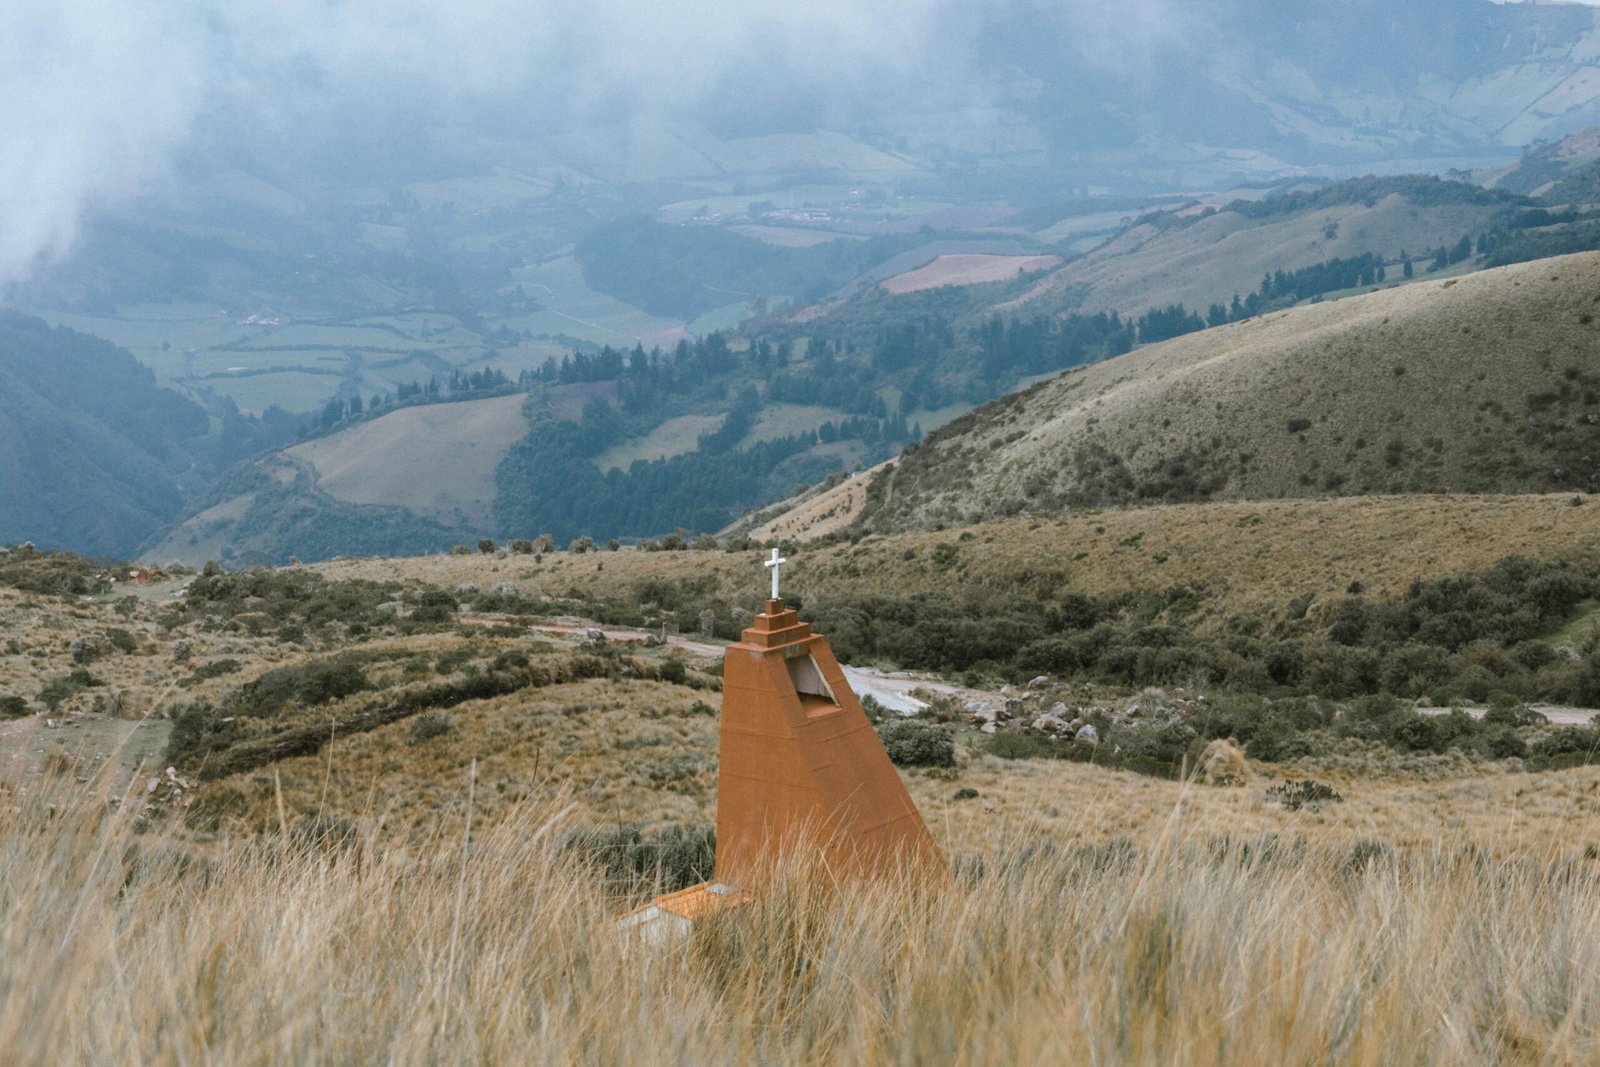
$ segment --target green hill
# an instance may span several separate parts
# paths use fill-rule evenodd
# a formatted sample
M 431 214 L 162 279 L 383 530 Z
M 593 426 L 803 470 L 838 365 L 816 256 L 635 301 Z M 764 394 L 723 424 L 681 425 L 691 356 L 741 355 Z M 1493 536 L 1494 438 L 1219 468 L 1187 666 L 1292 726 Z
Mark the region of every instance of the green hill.
M 931 436 L 875 480 L 863 512 L 868 527 L 882 529 L 926 526 L 1071 507 L 1127 503 L 1399 493 L 1600 490 L 1600 375 L 1592 359 L 1600 334 L 1600 254 L 1586 253 L 1293 309 L 1179 338 L 1051 379 L 986 406 Z

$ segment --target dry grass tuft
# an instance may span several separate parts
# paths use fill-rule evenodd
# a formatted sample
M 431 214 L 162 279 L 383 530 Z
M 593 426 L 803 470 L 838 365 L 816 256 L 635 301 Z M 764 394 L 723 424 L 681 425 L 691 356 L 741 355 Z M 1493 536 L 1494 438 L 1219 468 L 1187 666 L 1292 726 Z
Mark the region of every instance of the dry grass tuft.
M 899 1062 L 1336 1063 L 1593 1062 L 1600 1049 L 1600 863 L 1536 850 L 1497 857 L 1444 835 L 1422 848 L 1228 836 L 1187 820 L 1179 803 L 1148 838 L 1067 848 L 1023 833 L 1000 842 L 980 859 L 958 854 L 954 885 L 842 884 L 784 877 L 756 903 L 701 924 L 685 944 L 656 950 L 616 935 L 609 920 L 622 903 L 560 843 L 565 815 L 558 806 L 530 806 L 485 832 L 406 852 L 369 833 L 339 839 L 267 835 L 195 855 L 155 833 L 143 836 L 92 793 L 57 791 L 12 802 L 0 830 L 0 1045 L 9 1063 L 504 1062 Z

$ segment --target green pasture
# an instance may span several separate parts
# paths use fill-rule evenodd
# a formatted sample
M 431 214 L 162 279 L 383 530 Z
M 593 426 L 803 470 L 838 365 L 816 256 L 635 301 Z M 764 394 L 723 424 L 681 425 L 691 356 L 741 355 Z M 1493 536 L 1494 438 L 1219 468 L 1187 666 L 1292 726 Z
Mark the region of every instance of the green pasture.
M 651 461 L 691 452 L 697 448 L 699 436 L 715 431 L 721 424 L 724 417 L 717 415 L 686 415 L 667 420 L 648 435 L 617 444 L 596 457 L 595 464 L 602 472 L 616 467 L 625 471 L 637 460 Z
M 841 411 L 825 406 L 786 404 L 773 404 L 762 409 L 756 422 L 741 444 L 746 445 L 793 435 L 818 428 L 823 423 L 830 420 L 836 421 L 848 417 Z
M 749 317 L 750 312 L 748 302 L 737 302 L 721 306 L 706 312 L 689 323 L 687 328 L 690 333 L 696 336 L 704 336 L 715 331 L 731 331 L 735 329 Z
M 601 344 L 630 346 L 646 335 L 670 331 L 684 326 L 680 321 L 651 315 L 629 304 L 591 289 L 584 280 L 581 268 L 571 256 L 564 256 L 538 265 L 521 268 L 513 272 L 514 279 L 545 306 L 545 310 L 528 316 L 505 319 L 504 324 L 515 330 L 527 329 L 537 336 L 569 336 Z
M 1571 619 L 1558 629 L 1542 638 L 1552 645 L 1577 648 L 1588 639 L 1600 636 L 1600 602 L 1588 600 L 1580 603 Z
M 319 409 L 337 393 L 343 380 L 340 376 L 311 374 L 297 371 L 286 371 L 273 373 L 201 380 L 195 383 L 196 387 L 210 390 L 232 398 L 242 411 L 258 414 L 269 406 L 276 405 L 292 412 L 310 412 Z

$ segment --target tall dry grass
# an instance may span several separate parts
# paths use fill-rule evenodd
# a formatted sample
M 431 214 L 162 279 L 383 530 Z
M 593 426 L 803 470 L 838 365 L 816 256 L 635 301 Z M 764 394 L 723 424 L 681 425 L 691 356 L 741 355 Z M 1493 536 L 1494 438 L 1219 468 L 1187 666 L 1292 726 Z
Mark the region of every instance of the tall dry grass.
M 173 836 L 138 828 L 88 791 L 9 800 L 0 829 L 0 1057 L 6 1064 L 513 1063 L 1111 1063 L 1212 1064 L 1579 1063 L 1600 1060 L 1600 862 L 1521 854 L 1499 859 L 1446 840 L 1420 853 L 1224 838 L 1212 826 L 1185 827 L 1181 811 L 1150 841 L 1070 849 L 1020 837 L 979 860 L 959 858 L 951 885 L 833 884 L 784 871 L 756 903 L 701 923 L 687 941 L 654 948 L 615 933 L 610 921 L 621 903 L 562 843 L 563 811 L 531 808 L 478 836 L 407 853 L 370 837 L 329 844 L 290 834 L 190 851 Z

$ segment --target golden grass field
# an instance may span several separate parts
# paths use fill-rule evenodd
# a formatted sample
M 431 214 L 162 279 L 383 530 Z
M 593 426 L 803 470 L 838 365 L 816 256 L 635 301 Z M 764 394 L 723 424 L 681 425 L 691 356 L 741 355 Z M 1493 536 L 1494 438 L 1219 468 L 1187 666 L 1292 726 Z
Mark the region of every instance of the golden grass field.
M 1056 835 L 1025 820 L 991 817 L 950 825 L 918 798 L 957 871 L 951 884 L 830 882 L 799 867 L 781 870 L 753 904 L 701 921 L 687 940 L 661 946 L 618 935 L 610 920 L 626 903 L 558 844 L 571 817 L 561 800 L 524 803 L 487 828 L 468 820 L 487 785 L 463 773 L 455 786 L 460 827 L 407 847 L 371 827 L 340 847 L 305 844 L 284 833 L 224 840 L 199 853 L 165 831 L 135 833 L 130 819 L 81 786 L 0 800 L 0 1047 L 14 1064 L 457 1062 L 1355 1064 L 1588 1063 L 1600 1055 L 1600 863 L 1581 844 L 1596 829 L 1593 775 L 1544 776 L 1565 783 L 1565 834 L 1498 837 L 1446 825 L 1417 843 L 1388 847 L 1381 824 L 1362 828 L 1361 845 L 1304 816 L 1263 837 L 1260 822 L 1236 822 L 1221 792 L 1137 782 L 1087 768 L 1084 789 L 1061 793 L 1089 826 L 1134 805 L 1141 824 L 1120 835 Z M 1403 786 L 1391 793 L 1396 823 L 1427 812 L 1430 800 Z M 1498 810 L 1498 826 L 1515 825 L 1514 810 Z

